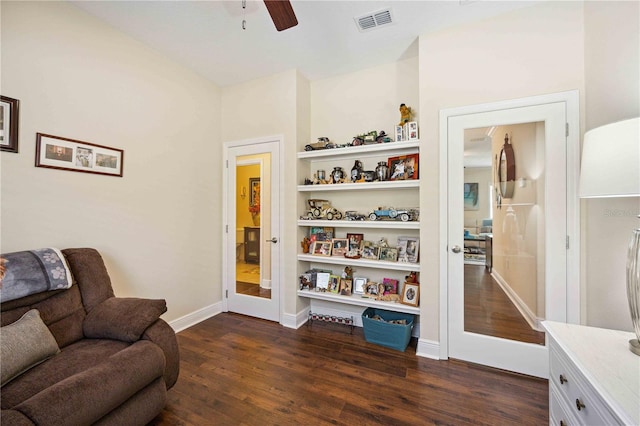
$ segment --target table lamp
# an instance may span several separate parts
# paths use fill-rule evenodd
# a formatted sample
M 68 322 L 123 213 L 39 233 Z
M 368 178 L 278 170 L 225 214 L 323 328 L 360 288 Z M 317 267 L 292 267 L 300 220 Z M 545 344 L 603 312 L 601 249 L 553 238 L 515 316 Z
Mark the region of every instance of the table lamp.
M 640 197 L 640 118 L 634 118 L 602 126 L 591 130 L 585 133 L 583 144 L 580 183 L 580 198 L 635 197 Z M 630 351 L 640 356 L 640 228 L 633 231 L 628 251 L 627 266 L 627 294 L 633 327 L 637 338 L 629 341 Z

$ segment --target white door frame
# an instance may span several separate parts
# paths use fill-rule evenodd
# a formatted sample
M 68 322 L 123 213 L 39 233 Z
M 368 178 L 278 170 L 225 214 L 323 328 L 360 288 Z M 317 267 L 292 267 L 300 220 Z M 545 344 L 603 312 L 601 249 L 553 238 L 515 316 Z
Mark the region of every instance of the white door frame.
M 577 90 L 504 101 L 446 109 L 440 111 L 439 129 L 440 199 L 440 263 L 440 325 L 439 330 L 440 338 L 439 355 L 440 359 L 449 359 L 448 308 L 448 213 L 448 121 L 449 117 L 547 104 L 558 102 L 565 102 L 568 131 L 567 138 L 567 215 L 568 221 L 567 230 L 569 246 L 567 253 L 567 322 L 579 324 L 581 316 L 580 279 L 580 212 L 578 195 L 578 183 L 580 159 L 579 95 L 579 94 Z
M 276 159 L 280 164 L 278 176 L 271 176 L 278 181 L 278 188 L 282 188 L 284 180 L 284 139 L 283 135 L 275 135 L 251 139 L 223 142 L 223 164 L 224 166 L 222 180 L 223 187 L 222 194 L 222 210 L 223 214 L 222 227 L 222 306 L 224 312 L 228 312 L 228 294 L 230 278 L 229 263 L 229 256 L 233 255 L 235 259 L 235 251 L 231 252 L 227 250 L 230 232 L 235 233 L 235 229 L 229 229 L 228 202 L 230 196 L 228 188 L 228 176 L 229 154 L 230 149 L 244 146 L 276 142 L 278 145 L 279 157 Z M 278 298 L 279 310 L 279 317 L 278 321 L 281 325 L 283 321 L 284 295 L 284 270 L 279 264 L 276 269 L 277 273 L 275 277 L 273 268 L 271 278 L 272 282 L 277 280 L 280 289 Z M 278 253 L 277 259 L 283 259 L 283 245 L 282 230 L 284 229 L 283 214 L 272 215 L 272 222 L 277 220 L 277 229 L 273 234 L 277 233 L 280 235 L 260 236 L 264 239 L 274 236 L 280 241 L 271 248 Z M 280 196 L 276 210 L 280 212 L 284 211 L 284 197 Z

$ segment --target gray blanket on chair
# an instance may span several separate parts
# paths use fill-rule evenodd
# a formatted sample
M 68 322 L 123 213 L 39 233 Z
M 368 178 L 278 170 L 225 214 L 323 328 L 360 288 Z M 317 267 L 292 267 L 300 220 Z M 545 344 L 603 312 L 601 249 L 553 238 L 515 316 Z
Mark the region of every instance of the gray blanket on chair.
M 42 292 L 69 288 L 72 284 L 71 273 L 62 253 L 58 249 L 52 248 L 42 249 L 9 253 L 0 255 L 0 303 L 24 297 L 33 294 Z

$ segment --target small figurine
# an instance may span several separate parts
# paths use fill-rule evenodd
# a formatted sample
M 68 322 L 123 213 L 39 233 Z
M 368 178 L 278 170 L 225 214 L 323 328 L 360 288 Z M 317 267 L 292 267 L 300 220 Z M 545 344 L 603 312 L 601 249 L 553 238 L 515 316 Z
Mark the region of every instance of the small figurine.
M 401 119 L 399 124 L 397 125 L 401 126 L 410 121 L 411 121 L 412 112 L 410 107 L 408 107 L 403 103 L 401 104 L 400 105 L 399 110 L 401 115 Z
M 411 271 L 408 276 L 405 276 L 405 283 L 418 283 L 417 278 L 417 274 L 415 271 Z
M 311 243 L 308 237 L 304 237 L 301 243 L 301 245 L 304 254 L 308 254 L 310 250 L 310 245 Z
M 384 237 L 383 237 L 378 241 L 377 246 L 380 247 L 386 248 L 390 247 L 386 238 Z

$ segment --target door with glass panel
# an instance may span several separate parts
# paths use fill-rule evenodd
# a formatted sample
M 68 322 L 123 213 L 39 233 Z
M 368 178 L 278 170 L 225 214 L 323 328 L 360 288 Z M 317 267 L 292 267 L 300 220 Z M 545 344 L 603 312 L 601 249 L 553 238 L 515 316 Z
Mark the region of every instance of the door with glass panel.
M 279 140 L 262 140 L 227 144 L 226 150 L 228 165 L 226 172 L 225 258 L 224 287 L 228 311 L 239 313 L 274 321 L 280 321 L 279 238 L 279 144 Z
M 567 322 L 567 142 L 566 131 L 567 115 L 565 102 L 550 102 L 539 105 L 449 116 L 447 120 L 448 246 L 447 266 L 448 294 L 448 356 L 512 371 L 540 377 L 548 376 L 548 353 L 541 321 L 548 319 Z

